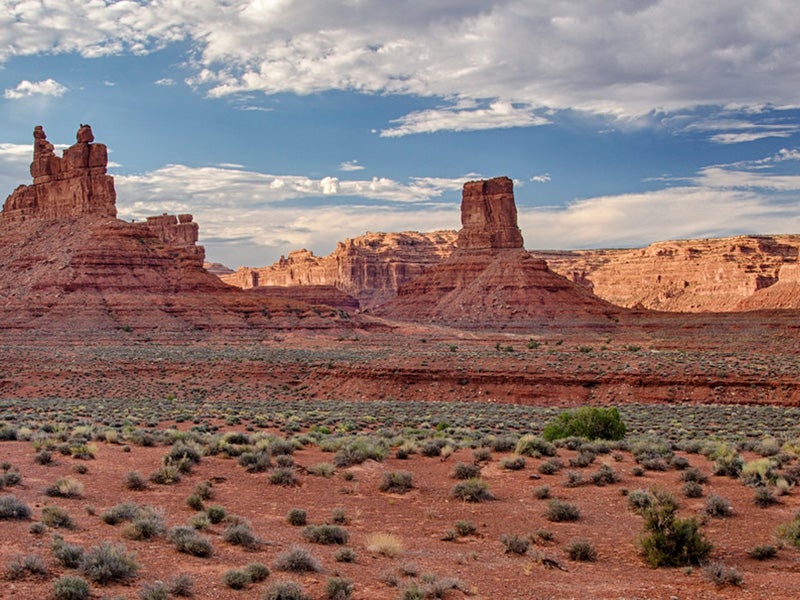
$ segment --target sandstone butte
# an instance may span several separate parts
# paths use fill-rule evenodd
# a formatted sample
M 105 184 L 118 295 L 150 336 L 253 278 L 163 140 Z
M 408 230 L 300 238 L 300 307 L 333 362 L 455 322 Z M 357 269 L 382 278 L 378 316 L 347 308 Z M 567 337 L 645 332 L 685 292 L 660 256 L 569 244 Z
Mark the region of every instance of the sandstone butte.
M 505 176 L 493 179 L 469 182 L 464 185 L 461 206 L 462 227 L 458 233 L 455 250 L 444 260 L 413 280 L 400 286 L 395 299 L 374 309 L 375 314 L 401 320 L 443 322 L 466 326 L 501 326 L 507 323 L 550 323 L 585 321 L 603 326 L 617 321 L 622 310 L 598 298 L 585 288 L 551 271 L 544 260 L 533 256 L 524 249 L 521 232 L 518 227 L 512 180 Z
M 197 245 L 198 227 L 190 214 L 151 216 L 143 222 L 130 223 L 117 219 L 113 178 L 107 174 L 107 148 L 95 142 L 91 127 L 81 124 L 76 142 L 57 157 L 41 126 L 35 127 L 33 158 L 31 165 L 32 185 L 19 185 L 5 201 L 0 220 L 0 330 L 87 332 L 103 332 L 128 329 L 167 333 L 208 329 L 241 331 L 293 326 L 328 327 L 339 318 L 336 310 L 326 313 L 299 302 L 247 293 L 224 283 L 203 268 L 204 249 Z

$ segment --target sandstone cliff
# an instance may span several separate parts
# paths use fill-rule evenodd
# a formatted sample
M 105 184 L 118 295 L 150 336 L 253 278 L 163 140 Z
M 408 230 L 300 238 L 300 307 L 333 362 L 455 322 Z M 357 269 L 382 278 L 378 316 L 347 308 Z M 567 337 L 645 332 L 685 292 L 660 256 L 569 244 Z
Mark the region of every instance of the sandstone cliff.
M 534 252 L 546 260 L 553 270 L 593 291 L 597 295 L 617 305 L 626 307 L 639 306 L 662 311 L 689 312 L 733 311 L 778 308 L 800 308 L 800 295 L 788 293 L 789 288 L 797 285 L 796 268 L 800 235 L 778 235 L 774 236 L 752 236 L 659 242 L 642 249 L 622 250 L 594 250 L 563 252 Z
M 452 253 L 457 233 L 450 231 L 436 231 L 431 233 L 404 232 L 400 233 L 371 233 L 338 243 L 336 248 L 329 256 L 319 257 L 305 249 L 292 252 L 271 266 L 260 268 L 242 267 L 232 274 L 220 276 L 224 282 L 246 289 L 250 288 L 278 286 L 331 286 L 358 300 L 362 308 L 369 308 L 394 297 L 398 287 L 422 273 L 425 269 L 438 263 Z
M 374 309 L 376 314 L 396 319 L 441 322 L 463 326 L 553 326 L 560 322 L 584 322 L 603 327 L 611 326 L 623 311 L 596 297 L 586 289 L 551 271 L 544 260 L 534 257 L 523 248 L 523 240 L 519 229 L 511 179 L 502 177 L 484 181 L 470 182 L 464 185 L 461 208 L 463 226 L 458 235 L 457 248 L 449 257 L 420 276 L 399 288 L 396 299 Z
M 329 326 L 334 320 L 320 317 L 323 312 L 287 298 L 276 299 L 247 293 L 227 285 L 203 269 L 204 249 L 197 245 L 198 227 L 189 214 L 149 217 L 145 222 L 129 223 L 116 219 L 114 180 L 106 174 L 107 153 L 104 145 L 94 143 L 91 128 L 82 124 L 75 143 L 57 158 L 41 127 L 34 129 L 33 184 L 19 187 L 8 197 L 0 214 L 0 330 L 23 330 L 53 333 L 62 330 L 97 334 L 121 329 L 160 332 L 211 330 L 251 330 L 298 325 Z

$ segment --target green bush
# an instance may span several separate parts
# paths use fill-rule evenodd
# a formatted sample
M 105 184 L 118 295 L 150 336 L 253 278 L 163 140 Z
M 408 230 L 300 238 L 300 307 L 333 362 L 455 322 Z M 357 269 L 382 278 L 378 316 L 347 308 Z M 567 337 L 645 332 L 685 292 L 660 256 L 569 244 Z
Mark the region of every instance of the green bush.
M 594 562 L 597 558 L 597 551 L 589 540 L 585 539 L 578 539 L 571 542 L 567 548 L 567 553 L 570 559 L 574 561 L 585 562 Z
M 515 534 L 505 534 L 501 536 L 500 540 L 504 547 L 504 552 L 508 554 L 514 554 L 523 555 L 527 553 L 530 543 L 529 539 Z
M 88 582 L 83 578 L 79 576 L 65 575 L 54 581 L 53 586 L 53 596 L 55 600 L 85 600 L 91 597 L 91 590 Z
M 453 478 L 461 480 L 477 478 L 480 476 L 481 468 L 476 464 L 459 462 L 453 467 L 452 476 Z
M 673 567 L 703 564 L 712 550 L 712 545 L 700 530 L 698 522 L 693 518 L 679 519 L 676 514 L 678 506 L 674 498 L 665 493 L 659 493 L 652 504 L 642 511 L 645 522 L 643 532 L 638 541 L 642 555 L 646 563 L 653 567 Z
M 297 546 L 292 546 L 286 551 L 278 555 L 275 560 L 274 564 L 275 570 L 299 573 L 306 572 L 318 572 L 322 570 L 322 567 L 318 560 L 312 556 L 310 552 L 304 548 Z
M 297 583 L 289 581 L 273 582 L 268 588 L 263 596 L 264 600 L 309 600 L 309 596 L 306 595 L 302 587 Z
M 452 488 L 451 495 L 455 498 L 467 502 L 476 503 L 495 499 L 489 490 L 487 483 L 479 479 L 473 478 L 458 483 Z
M 173 544 L 178 552 L 204 558 L 210 557 L 213 552 L 213 548 L 209 539 L 198 534 L 193 528 L 184 526 L 175 526 L 169 532 L 168 537 L 168 541 Z
M 144 583 L 137 595 L 139 600 L 168 600 L 169 596 L 169 592 L 166 585 L 162 582 L 158 581 Z
M 773 545 L 759 545 L 754 547 L 748 551 L 748 555 L 753 559 L 762 561 L 771 558 L 775 557 L 777 554 L 777 548 Z
M 80 566 L 80 571 L 92 581 L 103 585 L 111 583 L 125 583 L 136 577 L 139 567 L 133 555 L 128 553 L 124 545 L 105 542 L 86 551 Z
M 225 542 L 245 548 L 249 550 L 255 550 L 260 546 L 261 542 L 248 524 L 243 522 L 232 524 L 223 531 L 222 537 Z
M 233 569 L 225 572 L 222 577 L 222 581 L 225 586 L 235 590 L 241 590 L 248 586 L 252 582 L 249 574 L 242 570 L 237 570 Z
M 57 506 L 45 506 L 42 510 L 42 522 L 50 527 L 71 529 L 75 527 L 75 523 L 74 522 L 66 510 Z
M 270 569 L 262 563 L 258 562 L 254 562 L 247 565 L 244 570 L 253 582 L 260 582 L 265 580 L 270 574 Z
M 383 473 L 382 479 L 379 488 L 381 491 L 402 494 L 407 492 L 413 488 L 413 474 L 408 471 L 388 471 Z
M 323 525 L 310 525 L 304 528 L 303 533 L 303 537 L 308 541 L 313 543 L 331 545 L 342 545 L 346 544 L 349 538 L 347 530 L 343 527 L 335 525 L 321 524 Z
M 515 448 L 516 454 L 536 458 L 540 458 L 543 456 L 547 456 L 551 457 L 557 455 L 557 448 L 547 440 L 530 434 L 528 434 L 521 437 L 518 441 Z
M 349 600 L 352 596 L 354 587 L 352 581 L 341 577 L 335 577 L 327 579 L 325 590 L 327 600 Z
M 355 551 L 350 548 L 343 548 L 338 550 L 334 554 L 334 559 L 336 562 L 349 563 L 356 563 L 357 557 Z
M 546 424 L 543 430 L 543 438 L 548 441 L 574 436 L 585 438 L 591 440 L 597 439 L 620 440 L 624 438 L 626 431 L 626 426 L 621 420 L 617 407 L 602 408 L 585 406 L 572 410 L 564 411 L 551 421 Z
M 66 568 L 78 568 L 83 560 L 84 554 L 84 550 L 81 546 L 69 543 L 59 536 L 54 536 L 51 548 L 54 556 L 59 563 Z
M 302 526 L 306 525 L 307 521 L 307 514 L 306 510 L 298 508 L 293 508 L 288 511 L 287 516 L 287 520 L 290 525 L 297 526 Z
M 550 522 L 566 522 L 575 521 L 580 518 L 580 512 L 577 506 L 568 502 L 557 499 L 553 499 L 548 503 L 548 507 L 545 516 Z

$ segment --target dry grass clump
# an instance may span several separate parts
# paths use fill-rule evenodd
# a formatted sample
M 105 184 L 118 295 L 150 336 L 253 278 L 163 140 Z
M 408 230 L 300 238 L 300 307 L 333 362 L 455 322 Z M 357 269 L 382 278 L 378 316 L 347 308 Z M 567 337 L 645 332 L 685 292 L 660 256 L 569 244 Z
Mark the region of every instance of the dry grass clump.
M 404 550 L 402 542 L 399 537 L 390 533 L 378 532 L 369 535 L 366 540 L 366 548 L 369 552 L 392 558 L 399 556 Z

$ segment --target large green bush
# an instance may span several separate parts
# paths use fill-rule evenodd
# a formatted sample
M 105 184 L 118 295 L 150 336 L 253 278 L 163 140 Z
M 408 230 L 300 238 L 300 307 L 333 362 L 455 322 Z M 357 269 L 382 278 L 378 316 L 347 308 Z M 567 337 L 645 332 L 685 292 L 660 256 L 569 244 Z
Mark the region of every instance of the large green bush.
M 680 519 L 676 514 L 678 504 L 668 493 L 657 493 L 653 503 L 641 511 L 645 521 L 644 530 L 638 541 L 643 558 L 651 567 L 672 567 L 704 564 L 712 549 L 712 545 L 701 531 L 698 521 L 692 517 Z
M 621 420 L 617 407 L 602 408 L 585 406 L 577 409 L 564 411 L 544 426 L 543 435 L 546 441 L 550 441 L 575 436 L 592 440 L 596 439 L 619 440 L 625 436 L 626 426 Z

